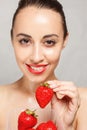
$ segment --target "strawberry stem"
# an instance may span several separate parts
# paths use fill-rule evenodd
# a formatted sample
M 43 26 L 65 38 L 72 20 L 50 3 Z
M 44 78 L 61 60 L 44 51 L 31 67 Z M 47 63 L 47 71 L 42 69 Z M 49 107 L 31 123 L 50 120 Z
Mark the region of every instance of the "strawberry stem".
M 25 110 L 26 114 L 30 115 L 34 115 L 32 116 L 37 117 L 37 115 L 35 113 L 36 110 L 30 111 L 32 110 L 27 109 Z
M 40 85 L 46 87 L 50 88 L 49 84 L 46 82 L 45 82 Z

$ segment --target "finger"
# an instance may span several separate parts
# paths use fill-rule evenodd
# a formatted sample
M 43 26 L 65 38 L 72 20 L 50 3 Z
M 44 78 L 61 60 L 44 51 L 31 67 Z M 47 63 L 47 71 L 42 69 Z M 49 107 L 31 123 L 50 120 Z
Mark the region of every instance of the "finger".
M 51 81 L 47 81 L 48 84 L 58 84 L 56 85 L 62 84 L 60 85 L 67 84 L 65 85 L 69 84 L 73 85 L 74 83 L 71 81 L 61 81 L 57 80 L 53 80 Z
M 67 84 L 69 83 L 65 84 L 60 84 L 58 87 L 57 84 L 55 88 L 53 88 L 53 90 L 54 92 L 59 91 L 65 90 L 69 90 L 74 92 L 77 91 L 77 87 L 73 84 Z
M 60 93 L 56 93 L 58 99 L 60 99 L 64 98 L 65 95 Z
M 46 82 L 50 85 L 50 87 L 54 89 L 55 88 L 63 86 L 75 86 L 74 83 L 69 81 L 70 82 L 66 81 L 63 81 L 54 80 Z
M 68 99 L 70 106 L 74 106 L 76 108 L 78 108 L 80 105 L 80 100 L 79 93 L 78 92 L 74 93 L 73 91 L 65 90 L 61 91 L 60 91 L 56 93 L 57 97 L 58 98 L 59 98 L 59 94 L 64 96 L 62 98 L 66 96 L 67 96 L 69 100 Z M 72 108 L 74 107 L 70 107 Z
M 75 93 L 71 92 L 73 91 L 67 90 L 61 90 L 56 93 L 66 96 L 70 98 L 74 98 L 75 97 Z
M 70 97 L 71 98 L 77 98 L 79 96 L 78 89 L 76 88 L 72 88 L 72 89 L 69 87 L 65 87 L 60 89 L 59 88 L 55 88 L 54 91 L 55 92 L 58 94 L 59 94 Z
M 74 84 L 75 83 L 68 81 L 70 82 L 64 81 L 52 80 L 54 81 L 48 81 L 49 85 L 50 83 L 51 88 L 53 88 L 53 90 L 56 94 L 58 99 L 61 99 L 65 96 L 67 96 L 72 99 L 72 98 L 75 99 L 73 98 L 78 98 L 79 97 L 78 94 L 79 96 L 77 88 Z M 70 93 L 70 91 L 71 91 L 71 92 Z M 79 104 L 79 103 L 78 102 L 78 104 Z
M 50 87 L 54 89 L 55 88 L 60 86 L 60 81 L 56 80 L 54 80 L 46 82 L 50 85 Z
M 68 84 L 73 85 L 75 84 L 71 81 L 60 81 L 58 82 L 62 85 L 70 85 Z
M 55 92 L 66 91 L 70 91 L 74 93 L 76 93 L 78 91 L 76 87 L 68 86 L 60 86 L 62 87 L 57 87 L 52 90 Z

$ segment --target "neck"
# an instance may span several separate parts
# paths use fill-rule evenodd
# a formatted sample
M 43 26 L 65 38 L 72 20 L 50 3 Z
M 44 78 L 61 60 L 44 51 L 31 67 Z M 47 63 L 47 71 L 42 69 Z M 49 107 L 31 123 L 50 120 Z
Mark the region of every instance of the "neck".
M 34 94 L 36 90 L 36 88 L 42 83 L 40 83 L 29 81 L 26 77 L 22 77 L 18 82 L 18 86 L 21 90 L 31 94 Z M 53 76 L 45 81 L 44 82 L 48 81 L 49 80 L 53 80 L 57 79 L 54 74 Z

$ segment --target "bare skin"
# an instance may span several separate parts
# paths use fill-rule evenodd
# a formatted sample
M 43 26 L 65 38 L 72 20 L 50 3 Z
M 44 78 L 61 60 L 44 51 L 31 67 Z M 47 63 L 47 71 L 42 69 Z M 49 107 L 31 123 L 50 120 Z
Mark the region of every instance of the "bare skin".
M 1 86 L 0 89 L 0 103 L 1 101 L 0 110 L 0 114 L 2 118 L 0 118 L 0 129 L 5 130 L 6 130 L 6 125 L 8 124 L 6 124 L 9 118 L 8 117 L 8 113 L 13 110 L 14 111 L 16 109 L 21 108 L 25 109 L 28 105 L 29 109 L 37 109 L 36 113 L 38 114 L 39 118 L 39 123 L 47 120 L 51 119 L 51 111 L 48 110 L 51 109 L 50 104 L 43 110 L 41 110 L 41 109 L 38 105 L 33 92 L 32 94 L 28 92 L 26 94 L 26 90 L 23 90 L 21 86 L 20 88 L 21 82 L 22 79 L 17 82 L 13 84 L 5 86 Z M 74 126 L 75 130 L 82 130 L 87 129 L 86 121 L 85 116 L 86 118 L 87 108 L 87 89 L 85 88 L 78 88 L 80 94 L 81 100 L 81 104 L 76 115 L 75 119 L 73 125 L 74 123 Z M 32 106 L 31 104 L 32 101 Z M 2 100 L 3 98 L 3 102 Z M 30 102 L 29 100 L 30 98 Z
M 36 114 L 37 114 L 39 118 L 38 119 L 38 123 L 43 122 L 41 121 L 46 121 L 50 119 L 51 115 L 50 116 L 51 112 L 49 111 L 50 109 L 50 105 L 48 105 L 46 109 L 42 110 L 39 106 L 36 100 L 34 92 L 30 93 L 32 92 L 29 92 L 23 88 L 21 83 L 22 79 L 17 82 L 13 84 L 5 86 L 1 86 L 0 89 L 0 99 L 1 103 L 0 112 L 2 118 L 0 120 L 0 129 L 5 130 L 5 129 L 7 130 L 6 126 L 7 127 L 8 120 L 12 121 L 11 120 L 11 118 L 9 118 L 10 114 L 11 116 L 13 112 L 13 119 L 14 117 L 14 113 L 15 111 L 19 111 L 19 113 L 23 110 L 27 109 L 28 107 L 31 110 L 36 110 Z M 43 115 L 42 113 L 43 111 Z M 12 123 L 11 121 L 10 123 Z M 15 128 L 13 129 L 15 130 Z
M 82 107 L 78 107 L 80 106 L 80 98 L 78 90 L 76 86 L 71 82 L 63 81 L 59 81 L 56 77 L 54 71 L 59 62 L 60 56 L 62 51 L 66 45 L 68 34 L 67 35 L 65 39 L 64 36 L 64 32 L 62 24 L 62 20 L 60 14 L 55 12 L 55 11 L 47 9 L 39 9 L 35 7 L 27 7 L 20 11 L 16 17 L 15 23 L 13 28 L 13 32 L 12 43 L 14 50 L 17 62 L 19 66 L 19 67 L 23 73 L 23 78 L 22 78 L 16 82 L 10 85 L 0 87 L 0 102 L 1 100 L 0 113 L 2 118 L 0 118 L 0 129 L 4 130 L 6 129 L 7 130 L 6 126 L 10 121 L 10 124 L 14 124 L 15 126 L 10 130 L 16 130 L 17 128 L 17 117 L 14 122 L 13 118 L 9 117 L 9 115 L 11 116 L 15 116 L 15 111 L 21 111 L 22 109 L 26 109 L 27 106 L 30 109 L 37 110 L 38 118 L 38 123 L 46 121 L 50 119 L 54 120 L 54 121 L 58 128 L 58 130 L 79 130 L 83 130 L 85 126 L 78 123 L 82 120 L 82 117 L 80 118 L 81 120 L 79 121 L 78 118 L 82 114 Z M 37 103 L 35 96 L 35 91 L 38 85 L 44 82 L 48 82 L 55 93 L 51 102 L 45 109 L 41 109 Z M 81 101 L 82 106 L 86 105 L 83 100 L 83 98 L 81 98 L 82 103 Z M 80 92 L 80 96 L 81 94 L 83 92 Z M 14 123 L 16 120 L 16 124 Z M 13 110 L 13 115 L 12 113 Z
M 86 116 L 87 112 L 87 88 L 81 87 L 77 90 L 79 90 L 81 101 L 79 109 L 77 113 L 77 118 L 76 116 L 77 122 L 76 124 L 77 126 L 76 130 L 86 130 L 87 128 Z

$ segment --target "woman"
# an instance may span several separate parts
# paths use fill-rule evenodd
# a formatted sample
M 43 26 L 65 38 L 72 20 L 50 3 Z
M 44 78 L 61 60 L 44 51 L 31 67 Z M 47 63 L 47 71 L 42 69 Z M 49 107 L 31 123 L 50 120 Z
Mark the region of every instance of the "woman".
M 38 114 L 38 123 L 47 121 L 51 119 L 54 121 L 58 129 L 59 130 L 86 130 L 87 128 L 86 122 L 84 118 L 84 114 L 83 107 L 87 106 L 84 99 L 83 100 L 83 95 L 81 95 L 81 104 L 80 102 L 80 98 L 79 93 L 83 91 L 85 97 L 86 93 L 84 89 L 78 88 L 73 84 L 75 83 L 64 81 L 59 81 L 54 72 L 57 65 L 58 65 L 60 57 L 62 51 L 66 45 L 68 36 L 68 32 L 64 13 L 62 6 L 57 0 L 20 0 L 18 7 L 14 15 L 12 24 L 11 35 L 12 43 L 14 50 L 17 62 L 20 68 L 23 73 L 23 77 L 14 83 L 9 85 L 0 87 L 0 102 L 1 100 L 0 113 L 1 116 L 0 121 L 0 129 L 3 130 L 7 129 L 6 125 L 7 125 L 8 120 L 10 120 L 10 114 L 19 108 L 22 108 L 27 106 L 29 109 L 36 109 L 36 113 Z M 35 95 L 36 88 L 43 82 L 47 82 L 53 90 L 54 91 L 54 95 L 51 102 L 43 109 L 40 108 L 36 100 Z M 3 97 L 3 101 L 2 103 L 2 99 Z M 12 118 L 13 124 L 14 122 Z

